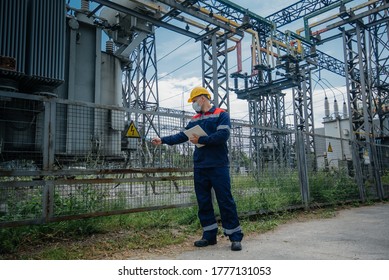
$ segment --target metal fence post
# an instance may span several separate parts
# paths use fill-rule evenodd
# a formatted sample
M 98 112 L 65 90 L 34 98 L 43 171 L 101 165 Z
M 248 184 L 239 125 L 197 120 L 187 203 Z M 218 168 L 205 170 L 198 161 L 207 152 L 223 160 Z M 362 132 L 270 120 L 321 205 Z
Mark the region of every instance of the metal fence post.
M 301 194 L 303 203 L 305 206 L 305 208 L 309 208 L 309 187 L 308 172 L 306 155 L 306 151 L 304 138 L 303 131 L 299 130 L 297 130 L 296 135 L 296 152 L 298 164 L 298 170 L 300 185 Z
M 370 141 L 371 161 L 370 163 L 373 170 L 373 174 L 375 181 L 376 188 L 377 190 L 377 194 L 379 199 L 382 200 L 386 197 L 385 196 L 381 180 L 381 176 L 380 167 L 378 159 L 377 148 L 372 141 L 371 143 Z
M 50 222 L 51 218 L 53 217 L 54 209 L 54 194 L 53 190 L 54 188 L 54 184 L 50 181 L 44 181 L 44 185 L 42 199 L 42 223 L 46 223 Z
M 45 111 L 44 114 L 44 130 L 42 147 L 43 163 L 43 170 L 51 170 L 53 166 L 55 157 L 54 158 L 55 150 L 55 135 L 56 113 L 56 102 L 51 98 L 44 102 Z
M 357 183 L 360 195 L 361 202 L 365 202 L 366 198 L 365 190 L 364 189 L 363 176 L 360 159 L 359 152 L 359 145 L 354 140 L 351 144 L 352 153 L 352 157 L 354 169 L 354 175 L 356 183 Z

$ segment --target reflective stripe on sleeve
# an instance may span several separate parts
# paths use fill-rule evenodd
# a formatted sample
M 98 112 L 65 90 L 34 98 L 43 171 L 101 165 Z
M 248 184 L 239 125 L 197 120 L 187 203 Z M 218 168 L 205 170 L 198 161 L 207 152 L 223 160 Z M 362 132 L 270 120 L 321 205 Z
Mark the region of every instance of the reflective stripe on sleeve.
M 217 128 L 217 130 L 220 130 L 225 129 L 230 131 L 230 126 L 226 125 L 219 125 Z

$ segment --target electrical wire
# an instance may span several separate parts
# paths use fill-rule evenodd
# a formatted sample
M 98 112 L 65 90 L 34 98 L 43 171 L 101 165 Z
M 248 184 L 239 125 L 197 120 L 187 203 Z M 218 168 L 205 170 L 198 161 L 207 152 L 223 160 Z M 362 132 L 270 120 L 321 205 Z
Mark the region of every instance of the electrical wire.
M 230 70 L 236 67 L 238 65 L 236 64 L 232 66 L 227 70 Z M 246 59 L 242 60 L 242 63 L 250 59 L 252 57 L 247 57 Z
M 201 57 L 201 54 L 196 57 L 182 65 L 175 69 L 163 76 L 157 79 L 159 79 L 160 80 L 182 68 L 186 66 L 191 63 L 197 59 Z M 189 41 L 191 40 L 191 39 L 187 41 L 180 46 L 170 52 L 162 58 L 157 61 L 159 61 L 171 54 L 175 51 L 177 50 Z M 249 57 L 241 61 L 244 62 L 251 58 Z M 237 64 L 233 66 L 228 69 L 230 70 L 238 65 Z
M 344 93 L 338 89 L 339 88 L 332 86 L 334 85 L 330 83 L 326 78 L 323 78 L 319 77 L 316 73 L 312 73 L 320 80 L 317 81 L 323 81 L 323 82 L 328 88 L 330 90 L 333 92 L 335 98 L 335 93 L 333 89 L 337 90 L 338 91 L 342 94 L 343 101 L 345 101 Z
M 175 69 L 174 70 L 159 78 L 157 79 L 160 80 L 166 77 L 180 69 L 186 66 L 191 63 L 197 59 L 201 57 L 201 55 L 198 55 L 198 56 L 189 61 Z
M 168 53 L 157 60 L 157 62 L 161 61 L 162 60 L 173 53 L 174 52 L 178 50 L 178 49 L 182 47 L 186 44 L 192 40 L 192 38 L 189 39 L 174 49 L 172 50 Z
M 317 85 L 318 85 L 323 89 L 325 96 L 326 98 L 327 96 L 326 91 L 324 87 L 320 84 L 319 84 L 319 80 L 316 80 L 312 79 L 315 83 L 315 84 L 312 91 L 314 91 Z
M 164 99 L 160 100 L 160 102 L 163 102 L 170 99 L 174 98 L 190 91 L 188 90 L 181 92 L 175 95 L 168 97 Z

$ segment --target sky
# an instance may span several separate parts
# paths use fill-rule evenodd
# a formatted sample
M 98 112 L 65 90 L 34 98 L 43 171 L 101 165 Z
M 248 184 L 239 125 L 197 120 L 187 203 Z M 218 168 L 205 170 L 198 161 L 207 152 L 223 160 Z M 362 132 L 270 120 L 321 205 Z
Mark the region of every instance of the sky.
M 201 43 L 185 36 L 163 28 L 157 28 L 155 32 L 156 36 L 156 48 L 158 75 L 158 90 L 160 103 L 160 107 L 191 111 L 191 104 L 187 103 L 188 97 L 192 88 L 201 84 L 202 79 L 201 58 Z M 313 108 L 315 123 L 315 127 L 323 127 L 322 123 L 324 115 L 324 97 L 327 96 L 333 113 L 332 107 L 335 98 L 341 109 L 343 101 L 347 98 L 345 90 L 345 79 L 325 70 L 311 74 L 314 92 L 313 95 Z M 290 5 L 298 1 L 278 0 L 267 1 L 249 0 L 232 0 L 237 4 L 260 16 L 265 17 Z M 231 91 L 229 96 L 230 100 L 230 114 L 232 119 L 238 119 L 249 120 L 247 101 L 238 99 L 235 93 Z M 343 51 L 342 42 L 338 40 L 318 47 L 318 49 L 343 61 Z M 251 37 L 247 36 L 243 41 L 242 48 L 242 60 L 246 61 L 243 65 L 243 72 L 250 72 L 249 56 L 251 41 Z M 287 117 L 286 123 L 293 124 L 292 90 L 285 90 L 285 105 Z M 236 53 L 232 52 L 228 54 L 228 67 L 231 73 L 236 71 Z M 282 31 L 290 30 L 295 32 L 299 28 L 303 27 L 303 22 L 300 20 L 279 29 Z M 70 0 L 71 5 L 77 7 L 81 0 Z M 233 81 L 230 77 L 229 82 L 230 87 L 233 88 Z M 310 23 L 318 20 L 321 18 L 312 18 Z M 355 0 L 353 6 L 362 1 Z

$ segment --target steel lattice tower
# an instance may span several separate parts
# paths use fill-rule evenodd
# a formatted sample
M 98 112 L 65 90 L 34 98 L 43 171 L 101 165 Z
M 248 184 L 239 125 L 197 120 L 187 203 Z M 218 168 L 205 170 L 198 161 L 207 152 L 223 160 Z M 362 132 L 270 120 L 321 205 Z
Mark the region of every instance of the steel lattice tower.
M 368 51 L 366 41 L 366 30 L 362 28 L 361 23 L 357 21 L 353 30 L 349 31 L 343 31 L 344 53 L 346 64 L 346 83 L 349 107 L 350 123 L 350 130 L 353 132 L 350 140 L 365 142 L 370 160 L 369 171 L 370 177 L 376 179 L 377 193 L 379 197 L 383 197 L 383 192 L 378 169 L 378 159 L 376 150 L 373 144 L 375 139 L 373 126 L 372 93 L 372 85 L 368 76 L 368 59 L 367 55 Z M 356 171 L 360 169 L 360 161 L 361 155 L 354 151 L 353 157 L 354 165 Z M 358 183 L 360 188 L 361 197 L 365 197 L 363 192 L 361 179 Z
M 314 120 L 312 107 L 312 96 L 313 98 L 312 85 L 311 70 L 308 68 L 304 68 L 300 70 L 300 74 L 302 78 L 301 83 L 298 87 L 293 87 L 293 97 L 294 119 L 294 123 L 297 130 L 305 132 L 305 141 L 307 148 L 306 152 L 312 162 L 311 161 L 310 165 L 315 171 L 316 167 L 316 155 L 314 139 Z
M 221 107 L 225 109 L 230 110 L 229 96 L 229 91 L 228 82 L 229 82 L 227 58 L 227 41 L 225 37 L 220 37 L 214 33 L 202 40 L 201 48 L 202 52 L 202 64 L 203 82 L 203 86 L 210 89 L 213 93 L 214 101 L 216 107 Z
M 155 39 L 155 34 L 149 34 L 132 52 L 129 59 L 130 63 L 124 72 L 123 91 L 123 102 L 126 107 L 132 109 L 128 119 L 134 122 L 141 136 L 159 135 L 159 118 L 154 114 L 147 114 L 148 111 L 158 111 L 159 99 L 157 81 L 157 71 Z M 141 167 L 152 163 L 148 155 L 147 145 L 145 142 L 146 140 L 143 136 L 138 142 L 135 158 L 143 161 L 138 163 Z
M 373 25 L 369 30 L 368 34 L 369 46 L 369 64 L 371 83 L 371 88 L 374 106 L 375 108 L 373 118 L 377 116 L 379 120 L 379 125 L 378 129 L 375 129 L 376 135 L 380 136 L 388 134 L 389 132 L 388 122 L 384 122 L 387 118 L 387 114 L 383 108 L 389 103 L 389 96 L 388 92 L 389 78 L 388 72 L 389 68 L 389 38 L 388 23 L 387 19 L 389 11 L 386 9 L 370 15 L 368 21 L 368 25 Z M 381 7 L 386 3 L 383 1 L 380 3 L 375 3 L 369 6 L 371 10 Z

